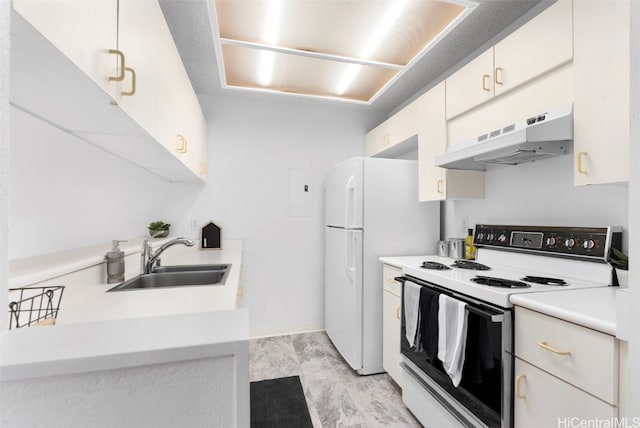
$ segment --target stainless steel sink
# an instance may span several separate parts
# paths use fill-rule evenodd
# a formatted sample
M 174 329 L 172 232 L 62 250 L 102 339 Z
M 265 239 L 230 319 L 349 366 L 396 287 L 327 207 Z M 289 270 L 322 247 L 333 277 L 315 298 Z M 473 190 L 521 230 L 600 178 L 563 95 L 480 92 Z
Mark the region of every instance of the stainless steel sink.
M 228 264 L 224 265 L 195 265 L 173 266 L 165 266 L 156 268 L 153 273 L 136 276 L 106 291 L 109 292 L 161 288 L 191 286 L 220 286 L 225 284 L 231 265 Z

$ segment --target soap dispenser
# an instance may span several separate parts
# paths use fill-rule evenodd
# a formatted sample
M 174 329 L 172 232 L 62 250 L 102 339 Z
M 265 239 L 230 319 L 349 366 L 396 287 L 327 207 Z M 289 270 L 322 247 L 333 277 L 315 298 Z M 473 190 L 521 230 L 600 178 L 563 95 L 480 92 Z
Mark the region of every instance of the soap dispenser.
M 113 240 L 112 243 L 113 247 L 110 251 L 106 253 L 107 267 L 107 284 L 124 282 L 125 266 L 124 257 L 125 253 L 119 247 L 119 242 L 127 242 L 122 240 Z

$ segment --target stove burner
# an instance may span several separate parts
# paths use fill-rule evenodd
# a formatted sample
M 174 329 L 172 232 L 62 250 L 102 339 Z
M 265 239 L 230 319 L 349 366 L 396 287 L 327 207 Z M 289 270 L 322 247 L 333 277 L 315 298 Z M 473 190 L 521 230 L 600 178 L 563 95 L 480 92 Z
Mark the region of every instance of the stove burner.
M 422 268 L 433 270 L 450 270 L 451 268 L 439 262 L 426 261 L 422 263 Z
M 527 276 L 520 279 L 523 281 L 540 284 L 550 285 L 557 286 L 564 286 L 568 285 L 566 281 L 562 279 L 556 278 L 543 277 L 535 276 Z
M 475 270 L 488 270 L 492 269 L 488 266 L 475 262 L 464 260 L 455 260 L 453 265 L 451 266 L 462 269 Z
M 470 280 L 479 284 L 484 285 L 496 287 L 511 288 L 527 288 L 531 287 L 530 285 L 519 281 L 510 280 L 501 278 L 490 277 L 478 275 Z

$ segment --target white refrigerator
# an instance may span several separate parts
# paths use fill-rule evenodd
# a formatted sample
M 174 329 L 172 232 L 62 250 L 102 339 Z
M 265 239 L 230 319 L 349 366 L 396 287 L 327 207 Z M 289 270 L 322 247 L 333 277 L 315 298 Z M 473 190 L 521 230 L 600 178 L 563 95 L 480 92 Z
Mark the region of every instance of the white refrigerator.
M 386 256 L 420 255 L 435 254 L 440 232 L 440 206 L 438 202 L 418 202 L 418 175 L 417 162 L 409 160 L 369 158 L 354 158 L 343 162 L 328 171 L 325 182 L 325 328 L 331 340 L 343 357 L 354 370 L 363 375 L 383 372 L 382 359 L 382 298 L 383 294 L 382 269 L 379 257 Z

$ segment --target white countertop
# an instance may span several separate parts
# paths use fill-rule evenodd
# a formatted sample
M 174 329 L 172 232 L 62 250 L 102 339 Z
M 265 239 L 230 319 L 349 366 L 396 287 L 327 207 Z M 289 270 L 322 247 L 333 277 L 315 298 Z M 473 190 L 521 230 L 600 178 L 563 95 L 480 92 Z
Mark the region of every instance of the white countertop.
M 225 240 L 221 250 L 206 250 L 178 245 L 169 248 L 162 255 L 162 265 L 229 263 L 233 265 L 223 286 L 188 286 L 157 289 L 133 290 L 106 293 L 114 284 L 106 284 L 104 270 L 104 254 L 98 255 L 79 250 L 79 260 L 69 252 L 44 257 L 49 263 L 29 263 L 24 259 L 13 265 L 10 282 L 12 288 L 19 284 L 29 285 L 35 277 L 43 281 L 36 285 L 50 285 L 63 282 L 65 287 L 56 325 L 15 329 L 0 335 L 0 371 L 2 380 L 80 372 L 155 363 L 175 359 L 191 359 L 202 353 L 203 347 L 248 340 L 248 310 L 236 308 L 242 257 L 242 240 Z M 126 279 L 139 274 L 139 256 L 135 254 L 136 243 L 132 243 L 126 261 Z M 156 244 L 164 241 L 154 240 Z
M 617 286 L 597 288 L 524 294 L 515 294 L 510 297 L 511 302 L 515 305 L 523 307 L 577 324 L 608 334 L 615 336 L 617 332 L 616 298 L 620 290 Z
M 405 256 L 383 257 L 378 258 L 382 263 L 396 267 L 402 269 L 404 265 L 415 266 L 420 266 L 427 256 L 423 255 L 417 256 Z M 456 259 L 448 259 L 452 262 Z
M 99 265 L 105 261 L 105 255 L 111 248 L 111 242 L 105 242 L 104 244 L 23 258 L 9 261 L 9 288 L 21 287 L 63 275 L 93 266 Z M 159 245 L 173 238 L 173 237 L 149 239 L 143 237 L 139 237 L 120 243 L 120 248 L 127 255 L 140 253 L 143 241 L 147 239 L 155 246 Z
M 161 256 L 163 265 L 202 264 L 232 264 L 224 285 L 206 286 L 188 286 L 109 292 L 105 292 L 118 284 L 90 283 L 66 285 L 57 323 L 61 324 L 130 318 L 139 318 L 227 310 L 231 310 L 236 307 L 242 256 L 242 241 L 224 241 L 223 250 L 202 250 L 181 245 L 176 245 L 166 250 Z M 138 274 L 139 270 L 131 272 L 127 269 L 127 279 Z

